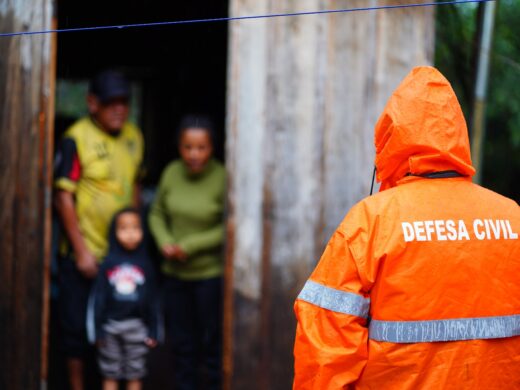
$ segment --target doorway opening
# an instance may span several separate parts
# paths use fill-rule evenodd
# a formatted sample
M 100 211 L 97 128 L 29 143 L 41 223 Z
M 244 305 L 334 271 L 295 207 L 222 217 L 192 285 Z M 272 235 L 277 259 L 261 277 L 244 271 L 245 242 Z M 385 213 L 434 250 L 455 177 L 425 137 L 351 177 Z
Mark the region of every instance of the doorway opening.
M 62 134 L 75 120 L 87 113 L 85 98 L 89 79 L 98 72 L 107 68 L 120 70 L 128 77 L 132 85 L 131 119 L 142 131 L 145 141 L 144 167 L 146 172 L 143 181 L 145 204 L 150 201 L 163 169 L 170 161 L 178 157 L 175 134 L 180 120 L 184 115 L 192 113 L 208 115 L 214 123 L 215 133 L 214 147 L 216 159 L 224 161 L 228 24 L 224 22 L 216 22 L 139 28 L 132 28 L 62 33 L 58 36 L 55 138 L 55 146 L 59 141 Z M 215 1 L 205 0 L 194 2 L 147 2 L 132 0 L 74 2 L 59 0 L 57 4 L 58 29 L 226 17 L 228 13 L 228 0 Z M 49 388 L 60 390 L 68 388 L 65 367 L 57 343 L 56 297 L 59 293 L 54 282 L 51 323 Z M 145 383 L 145 389 L 170 388 L 171 368 L 166 365 L 170 360 L 162 358 L 167 353 L 164 349 L 152 353 L 149 378 Z

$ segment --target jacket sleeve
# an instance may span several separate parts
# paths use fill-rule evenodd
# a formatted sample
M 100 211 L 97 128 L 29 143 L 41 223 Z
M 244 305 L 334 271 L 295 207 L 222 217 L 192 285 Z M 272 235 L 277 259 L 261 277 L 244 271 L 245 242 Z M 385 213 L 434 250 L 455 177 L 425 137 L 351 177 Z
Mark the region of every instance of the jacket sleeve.
M 78 182 L 81 176 L 81 165 L 77 149 L 76 142 L 72 137 L 66 137 L 62 139 L 57 152 L 55 160 L 54 175 L 54 187 L 60 190 L 75 193 L 76 191 Z
M 146 270 L 147 274 L 146 305 L 146 312 L 145 317 L 148 330 L 148 337 L 161 343 L 164 342 L 164 327 L 160 294 L 158 293 L 157 282 L 155 271 L 152 267 L 148 265 Z
M 87 309 L 87 335 L 90 343 L 95 344 L 97 340 L 102 340 L 104 336 L 103 328 L 106 304 L 106 298 L 109 291 L 108 280 L 106 276 L 106 271 L 105 267 L 101 266 L 90 293 Z
M 170 170 L 167 166 L 162 176 L 158 188 L 156 197 L 151 206 L 148 218 L 149 226 L 150 230 L 159 249 L 168 244 L 176 244 L 175 240 L 168 225 L 168 213 L 164 206 L 165 198 L 170 184 L 168 180 Z
M 178 243 L 181 247 L 188 255 L 192 255 L 198 252 L 206 250 L 215 248 L 219 246 L 223 243 L 224 239 L 224 234 L 225 230 L 223 221 L 217 225 L 212 228 L 205 231 L 195 233 L 188 236 L 184 237 Z
M 371 278 L 364 271 L 366 265 L 355 258 L 353 246 L 360 245 L 352 242 L 361 238 L 367 230 L 362 226 L 351 238 L 345 226 L 353 222 L 348 216 L 332 236 L 316 268 L 295 302 L 295 313 L 298 321 L 294 348 L 295 368 L 294 389 L 330 390 L 347 388 L 358 379 L 366 364 L 368 353 L 368 336 L 367 321 L 370 303 L 369 292 L 372 285 Z

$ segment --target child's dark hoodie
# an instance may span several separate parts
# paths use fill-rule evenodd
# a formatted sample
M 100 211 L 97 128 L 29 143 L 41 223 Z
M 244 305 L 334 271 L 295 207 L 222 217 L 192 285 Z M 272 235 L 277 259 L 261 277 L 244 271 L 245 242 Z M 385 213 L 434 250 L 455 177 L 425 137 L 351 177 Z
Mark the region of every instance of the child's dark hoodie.
M 154 268 L 149 257 L 143 240 L 135 250 L 129 251 L 123 248 L 116 239 L 116 221 L 119 215 L 130 210 L 126 209 L 121 211 L 115 215 L 110 228 L 109 237 L 109 251 L 99 269 L 89 300 L 87 316 L 87 328 L 89 341 L 93 343 L 104 338 L 103 325 L 112 320 L 118 321 L 130 319 L 142 319 L 148 329 L 148 338 L 161 341 L 162 337 L 162 325 L 159 294 L 158 296 Z

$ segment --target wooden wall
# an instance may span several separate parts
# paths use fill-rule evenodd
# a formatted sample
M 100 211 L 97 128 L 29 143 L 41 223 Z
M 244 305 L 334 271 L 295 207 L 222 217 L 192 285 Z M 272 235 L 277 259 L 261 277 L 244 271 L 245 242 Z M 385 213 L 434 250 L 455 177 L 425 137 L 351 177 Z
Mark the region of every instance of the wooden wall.
M 430 6 L 410 9 L 292 17 L 232 22 L 230 26 L 228 87 L 227 160 L 230 179 L 227 265 L 225 364 L 228 389 L 289 389 L 292 382 L 292 351 L 295 323 L 292 307 L 295 298 L 314 267 L 330 235 L 351 206 L 369 193 L 374 158 L 373 127 L 390 93 L 413 66 L 432 63 L 435 14 Z M 235 16 L 374 6 L 399 3 L 397 1 L 337 0 L 262 1 L 252 0 L 231 0 L 230 15 Z
M 45 351 L 46 330 L 44 326 L 47 314 L 47 285 L 50 221 L 49 217 L 51 156 L 52 152 L 53 72 L 54 47 L 51 34 L 34 36 L 0 37 L 0 258 L 0 388 L 12 390 L 38 389 L 45 381 L 46 364 Z M 50 29 L 52 20 L 52 0 L 22 0 L 12 1 L 0 0 L 0 32 Z

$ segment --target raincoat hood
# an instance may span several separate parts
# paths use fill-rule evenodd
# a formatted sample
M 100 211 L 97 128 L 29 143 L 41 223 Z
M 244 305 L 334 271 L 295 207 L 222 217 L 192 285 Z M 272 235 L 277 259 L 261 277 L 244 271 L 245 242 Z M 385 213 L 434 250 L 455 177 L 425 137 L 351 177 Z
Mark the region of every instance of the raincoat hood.
M 418 176 L 434 172 L 455 171 L 461 175 L 470 178 L 475 172 L 471 162 L 470 150 L 466 123 L 459 102 L 448 80 L 435 67 L 415 67 L 406 77 L 392 94 L 375 127 L 375 138 L 377 179 L 381 184 L 380 191 L 393 187 L 406 180 L 413 180 L 414 176 Z

